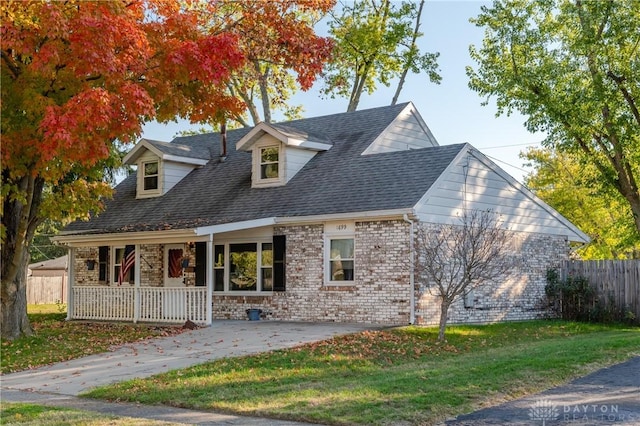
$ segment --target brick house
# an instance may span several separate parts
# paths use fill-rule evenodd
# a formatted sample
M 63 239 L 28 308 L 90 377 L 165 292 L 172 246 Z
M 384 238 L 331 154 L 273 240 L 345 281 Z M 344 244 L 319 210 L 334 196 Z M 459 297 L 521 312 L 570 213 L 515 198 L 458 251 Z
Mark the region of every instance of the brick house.
M 414 277 L 408 262 L 416 229 L 450 223 L 462 209 L 493 209 L 504 218 L 504 225 L 512 232 L 514 254 L 528 260 L 508 277 L 450 309 L 451 322 L 479 322 L 536 318 L 545 314 L 543 300 L 546 270 L 568 257 L 571 243 L 587 243 L 587 236 L 469 144 L 440 146 L 411 102 L 398 105 L 228 131 L 224 134 L 206 134 L 176 138 L 170 143 L 142 139 L 125 157 L 125 163 L 137 166 L 137 171 L 118 185 L 104 212 L 86 222 L 74 222 L 56 240 L 70 249 L 69 319 L 129 320 L 178 323 L 187 320 L 210 325 L 213 319 L 244 319 L 248 308 L 261 309 L 264 318 L 287 321 L 330 321 L 386 324 L 437 323 L 439 304 Z

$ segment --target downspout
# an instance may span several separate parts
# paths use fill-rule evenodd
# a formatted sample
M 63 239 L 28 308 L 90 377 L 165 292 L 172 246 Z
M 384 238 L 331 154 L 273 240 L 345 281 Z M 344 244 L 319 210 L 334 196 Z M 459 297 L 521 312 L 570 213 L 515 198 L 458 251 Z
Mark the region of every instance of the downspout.
M 134 310 L 133 323 L 137 324 L 140 318 L 141 304 L 141 270 L 142 270 L 140 262 L 141 259 L 140 244 L 134 245 L 134 250 L 135 262 L 133 267 L 134 269 Z
M 410 324 L 415 324 L 415 260 L 414 237 L 414 222 L 410 219 L 406 213 L 403 217 L 405 222 L 409 223 L 410 235 L 409 239 L 410 259 L 410 291 L 411 289 L 410 298 Z
M 206 294 L 206 326 L 212 326 L 213 308 L 213 286 L 214 256 L 213 233 L 208 234 L 207 248 L 207 252 L 206 285 L 207 289 Z

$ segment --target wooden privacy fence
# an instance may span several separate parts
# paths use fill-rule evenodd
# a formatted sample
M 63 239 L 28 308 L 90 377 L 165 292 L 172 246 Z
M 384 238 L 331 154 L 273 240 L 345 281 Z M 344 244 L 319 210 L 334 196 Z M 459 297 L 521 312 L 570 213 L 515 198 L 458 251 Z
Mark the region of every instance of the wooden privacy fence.
M 65 276 L 29 276 L 27 282 L 27 304 L 45 304 L 66 303 L 67 299 L 67 281 Z
M 586 278 L 599 297 L 601 303 L 605 305 L 613 304 L 615 308 L 623 312 L 632 312 L 635 316 L 636 321 L 640 320 L 640 259 L 633 260 L 613 260 L 579 261 L 571 260 L 563 262 L 560 269 L 560 279 L 564 281 L 569 276 Z

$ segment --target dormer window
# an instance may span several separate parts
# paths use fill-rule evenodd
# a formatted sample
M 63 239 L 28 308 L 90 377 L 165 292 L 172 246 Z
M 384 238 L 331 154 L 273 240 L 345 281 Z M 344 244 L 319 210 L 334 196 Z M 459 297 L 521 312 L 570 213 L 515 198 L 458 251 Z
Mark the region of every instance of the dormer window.
M 123 164 L 130 165 L 135 165 L 137 169 L 136 198 L 149 198 L 162 196 L 168 192 L 194 169 L 206 165 L 210 158 L 210 153 L 208 149 L 198 149 L 189 145 L 141 139 L 139 143 L 124 157 Z
M 149 162 L 143 163 L 143 187 L 144 191 L 154 191 L 158 190 L 159 186 L 159 164 L 158 160 L 153 162 Z
M 253 147 L 253 158 L 252 183 L 253 187 L 268 187 L 277 186 L 285 184 L 285 177 L 286 173 L 285 166 L 285 157 L 286 151 L 282 148 L 282 144 L 278 141 L 271 138 L 267 138 Z
M 163 172 L 164 166 L 161 159 L 149 152 L 143 154 L 137 163 L 138 174 L 137 183 L 137 198 L 145 198 L 161 196 L 162 194 L 163 182 Z
M 279 179 L 279 146 L 271 146 L 269 147 L 265 147 L 260 149 L 260 180 Z
M 260 123 L 236 143 L 236 151 L 252 152 L 252 188 L 265 188 L 285 185 L 319 152 L 326 151 L 332 147 L 332 143 L 324 137 L 312 134 L 296 128 L 270 123 Z

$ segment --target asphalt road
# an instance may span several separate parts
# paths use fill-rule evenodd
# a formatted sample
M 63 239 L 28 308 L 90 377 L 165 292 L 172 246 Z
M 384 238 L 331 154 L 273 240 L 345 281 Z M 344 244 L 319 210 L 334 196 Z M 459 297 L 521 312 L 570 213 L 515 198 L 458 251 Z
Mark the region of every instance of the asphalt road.
M 549 426 L 600 425 L 640 425 L 640 357 L 636 357 L 626 362 L 602 369 L 584 377 L 575 380 L 565 385 L 496 406 L 483 409 L 472 413 L 459 416 L 455 419 L 447 421 L 446 425 L 455 426 L 512 425 L 532 426 L 537 425 Z

